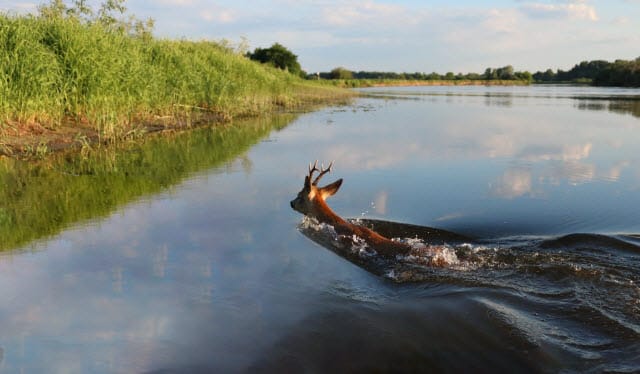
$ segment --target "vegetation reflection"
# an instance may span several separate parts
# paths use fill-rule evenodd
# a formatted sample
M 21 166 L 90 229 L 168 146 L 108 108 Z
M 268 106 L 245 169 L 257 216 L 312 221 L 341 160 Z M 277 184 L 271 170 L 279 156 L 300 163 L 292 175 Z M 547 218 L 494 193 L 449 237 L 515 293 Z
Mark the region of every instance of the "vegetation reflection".
M 154 193 L 179 182 L 194 172 L 221 165 L 246 151 L 273 130 L 283 129 L 296 115 L 284 114 L 278 116 L 256 119 L 232 126 L 217 126 L 152 138 L 137 146 L 91 150 L 82 154 L 61 155 L 38 162 L 28 162 L 6 159 L 0 161 L 0 251 L 16 248 L 36 239 L 55 234 L 73 223 L 107 215 L 119 206 L 144 195 Z

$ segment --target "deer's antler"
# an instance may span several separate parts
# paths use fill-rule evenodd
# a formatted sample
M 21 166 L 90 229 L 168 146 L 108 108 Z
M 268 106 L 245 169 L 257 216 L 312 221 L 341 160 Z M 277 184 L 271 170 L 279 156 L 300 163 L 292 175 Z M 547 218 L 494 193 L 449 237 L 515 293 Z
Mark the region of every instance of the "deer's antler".
M 321 164 L 321 168 L 319 170 L 317 167 L 318 160 L 317 159 L 313 165 L 309 164 L 309 180 L 311 180 L 314 172 L 318 170 L 319 173 L 315 179 L 313 180 L 312 185 L 315 186 L 319 181 L 326 173 L 330 172 L 333 164 L 332 160 L 327 169 L 324 168 L 324 164 Z

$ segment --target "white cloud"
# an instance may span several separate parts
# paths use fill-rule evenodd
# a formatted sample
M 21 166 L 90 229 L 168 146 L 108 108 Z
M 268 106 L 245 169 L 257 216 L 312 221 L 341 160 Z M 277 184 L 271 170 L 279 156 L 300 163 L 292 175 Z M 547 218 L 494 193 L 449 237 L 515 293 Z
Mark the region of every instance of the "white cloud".
M 426 23 L 426 28 L 435 29 L 435 33 L 427 31 L 431 38 L 441 39 L 447 46 L 446 51 L 451 54 L 458 54 L 462 56 L 466 56 L 476 62 L 485 54 L 490 54 L 503 53 L 508 50 L 521 49 L 529 44 L 525 42 L 528 23 L 523 21 L 523 15 L 514 9 L 480 9 L 462 10 L 456 9 L 442 12 L 436 15 Z M 513 64 L 510 60 L 508 63 Z
M 611 181 L 615 181 L 619 180 L 623 170 L 632 164 L 631 162 L 626 160 L 622 160 L 609 167 L 609 169 L 604 172 L 603 175 L 603 179 Z
M 340 5 L 336 5 L 332 4 L 324 7 L 321 12 L 323 21 L 328 25 L 340 27 L 355 26 L 365 27 L 395 24 L 399 25 L 416 22 L 407 9 L 397 5 L 376 3 L 372 1 L 360 1 L 358 2 L 345 2 Z
M 526 168 L 511 168 L 506 170 L 502 176 L 490 187 L 491 193 L 496 196 L 509 199 L 532 193 L 532 177 L 531 170 Z
M 336 66 L 345 66 L 359 70 L 483 72 L 484 68 L 512 65 L 518 70 L 568 69 L 578 61 L 594 59 L 636 58 L 631 52 L 640 39 L 633 31 L 639 26 L 640 9 L 630 1 L 617 1 L 605 6 L 593 1 L 562 0 L 526 0 L 503 3 L 480 2 L 465 6 L 458 3 L 375 0 L 325 0 L 321 1 L 265 0 L 242 2 L 227 0 L 159 0 L 155 2 L 128 0 L 127 5 L 131 13 L 141 18 L 151 17 L 156 20 L 156 34 L 161 37 L 222 39 L 235 40 L 245 36 L 253 47 L 265 47 L 277 41 L 294 50 L 306 71 L 326 71 Z M 0 1 L 0 8 L 19 13 L 34 11 L 37 1 Z M 600 19 L 607 22 L 593 22 Z
M 596 178 L 596 168 L 593 164 L 574 161 L 564 161 L 555 165 L 548 170 L 547 170 L 542 180 L 547 180 L 554 184 L 560 184 L 561 181 L 565 180 L 574 185 L 580 184 L 592 181 Z
M 532 18 L 551 19 L 582 19 L 592 21 L 597 21 L 599 18 L 595 9 L 593 6 L 580 2 L 573 2 L 566 4 L 555 4 L 533 3 L 524 4 L 520 8 L 523 13 Z
M 513 33 L 517 31 L 519 23 L 518 16 L 517 12 L 511 9 L 492 9 L 489 10 L 486 18 L 482 24 L 489 30 L 499 33 Z
M 374 201 L 372 205 L 372 207 L 377 214 L 386 215 L 387 211 L 388 191 L 380 191 L 376 196 Z
M 231 23 L 237 20 L 236 14 L 232 11 L 219 8 L 209 9 L 201 10 L 199 14 L 202 19 L 209 22 L 213 22 L 226 24 L 227 23 Z
M 630 19 L 628 17 L 624 16 L 620 16 L 614 18 L 611 23 L 614 25 L 626 25 L 630 23 Z
M 588 158 L 591 152 L 592 148 L 592 144 L 593 143 L 589 142 L 583 145 L 565 145 L 563 149 L 562 160 L 567 161 L 575 161 Z
M 14 12 L 18 14 L 32 13 L 36 12 L 37 8 L 37 3 L 31 2 L 10 2 L 0 1 L 0 11 L 5 11 Z
M 155 0 L 159 3 L 164 5 L 175 6 L 191 6 L 195 4 L 193 0 Z

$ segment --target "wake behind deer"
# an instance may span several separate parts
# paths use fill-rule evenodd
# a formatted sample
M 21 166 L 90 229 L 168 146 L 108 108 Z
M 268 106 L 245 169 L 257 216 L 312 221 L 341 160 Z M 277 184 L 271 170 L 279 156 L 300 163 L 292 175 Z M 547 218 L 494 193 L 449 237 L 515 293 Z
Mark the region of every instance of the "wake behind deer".
M 386 276 L 396 280 L 415 280 L 415 273 L 411 268 L 416 266 L 425 267 L 444 267 L 460 265 L 460 261 L 452 244 L 468 243 L 471 239 L 457 234 L 438 229 L 374 220 L 351 220 L 342 218 L 329 207 L 326 200 L 340 189 L 344 179 L 339 179 L 322 187 L 318 186 L 319 181 L 332 170 L 333 162 L 325 169 L 323 164 L 318 170 L 318 161 L 309 165 L 308 173 L 305 177 L 303 187 L 295 199 L 290 202 L 292 208 L 306 216 L 300 228 L 303 234 L 340 255 L 376 274 Z

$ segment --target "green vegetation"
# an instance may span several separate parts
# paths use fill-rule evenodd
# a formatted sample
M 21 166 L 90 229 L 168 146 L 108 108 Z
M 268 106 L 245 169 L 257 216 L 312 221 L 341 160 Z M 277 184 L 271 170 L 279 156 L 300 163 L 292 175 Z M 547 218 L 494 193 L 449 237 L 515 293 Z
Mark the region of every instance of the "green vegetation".
M 632 61 L 622 60 L 617 60 L 612 63 L 602 60 L 584 61 L 576 65 L 568 71 L 564 71 L 559 69 L 555 72 L 549 68 L 544 72 L 536 72 L 533 77 L 537 83 L 576 83 L 591 84 L 605 86 L 640 87 L 640 57 Z
M 274 130 L 282 129 L 296 117 L 292 114 L 277 115 L 245 120 L 233 126 L 207 127 L 160 137 L 148 137 L 136 146 L 103 147 L 86 155 L 79 153 L 53 155 L 41 161 L 26 162 L 8 158 L 0 158 L 0 246 L 0 250 L 16 248 L 37 239 L 52 235 L 79 221 L 101 217 L 110 214 L 118 207 L 145 195 L 158 192 L 178 183 L 195 172 L 221 165 L 241 155 Z
M 67 126 L 94 129 L 101 139 L 116 139 L 128 135 L 141 124 L 177 122 L 186 123 L 204 119 L 227 120 L 234 117 L 254 115 L 285 107 L 350 95 L 350 93 L 302 80 L 292 74 L 250 61 L 243 53 L 224 44 L 207 41 L 161 40 L 151 36 L 152 20 L 141 21 L 125 15 L 124 0 L 107 0 L 96 13 L 81 0 L 75 1 L 73 7 L 68 7 L 60 0 L 54 0 L 42 7 L 37 15 L 0 15 L 0 152 L 8 145 L 7 134 L 27 132 L 36 124 L 39 131 Z
M 332 70 L 329 74 L 329 78 L 332 79 L 354 79 L 354 77 L 353 72 L 350 71 L 342 67 L 337 67 Z M 360 79 L 367 79 L 365 78 L 357 78 Z
M 512 65 L 508 65 L 500 68 L 487 68 L 483 74 L 473 73 L 467 73 L 467 74 L 448 72 L 444 75 L 434 72 L 428 74 L 419 72 L 411 73 L 379 72 L 375 71 L 371 72 L 365 71 L 353 72 L 342 67 L 335 68 L 330 72 L 323 72 L 318 75 L 311 75 L 307 77 L 310 79 L 318 78 L 327 79 L 351 79 L 375 81 L 379 82 L 384 81 L 469 81 L 512 81 L 522 83 L 529 83 L 533 80 L 531 73 L 527 72 L 514 71 Z
M 381 86 L 461 86 L 480 85 L 501 86 L 528 85 L 529 81 L 517 80 L 483 80 L 479 79 L 473 80 L 466 79 L 440 80 L 427 80 L 385 79 L 333 79 L 320 81 L 337 87 L 350 88 L 376 87 Z
M 603 86 L 640 87 L 640 57 L 634 60 L 617 60 L 613 63 L 601 60 L 581 62 L 568 71 L 547 69 L 543 72 L 539 71 L 533 74 L 527 71 L 515 71 L 511 65 L 498 68 L 487 68 L 482 74 L 476 73 L 469 73 L 465 74 L 449 72 L 443 75 L 435 72 L 429 73 L 404 73 L 368 71 L 353 72 L 342 67 L 336 68 L 329 72 L 324 72 L 307 76 L 308 79 L 338 80 L 333 85 L 344 87 L 363 87 L 379 85 L 400 85 L 404 84 L 427 85 L 438 85 L 442 84 L 453 85 L 480 84 L 495 85 L 541 83 L 566 83 L 589 84 Z
M 302 71 L 300 64 L 297 60 L 297 56 L 285 47 L 278 43 L 274 43 L 270 48 L 256 48 L 253 53 L 247 52 L 246 56 L 252 60 L 265 64 L 269 64 L 279 69 L 285 70 L 292 74 L 302 77 L 306 76 L 306 72 Z

